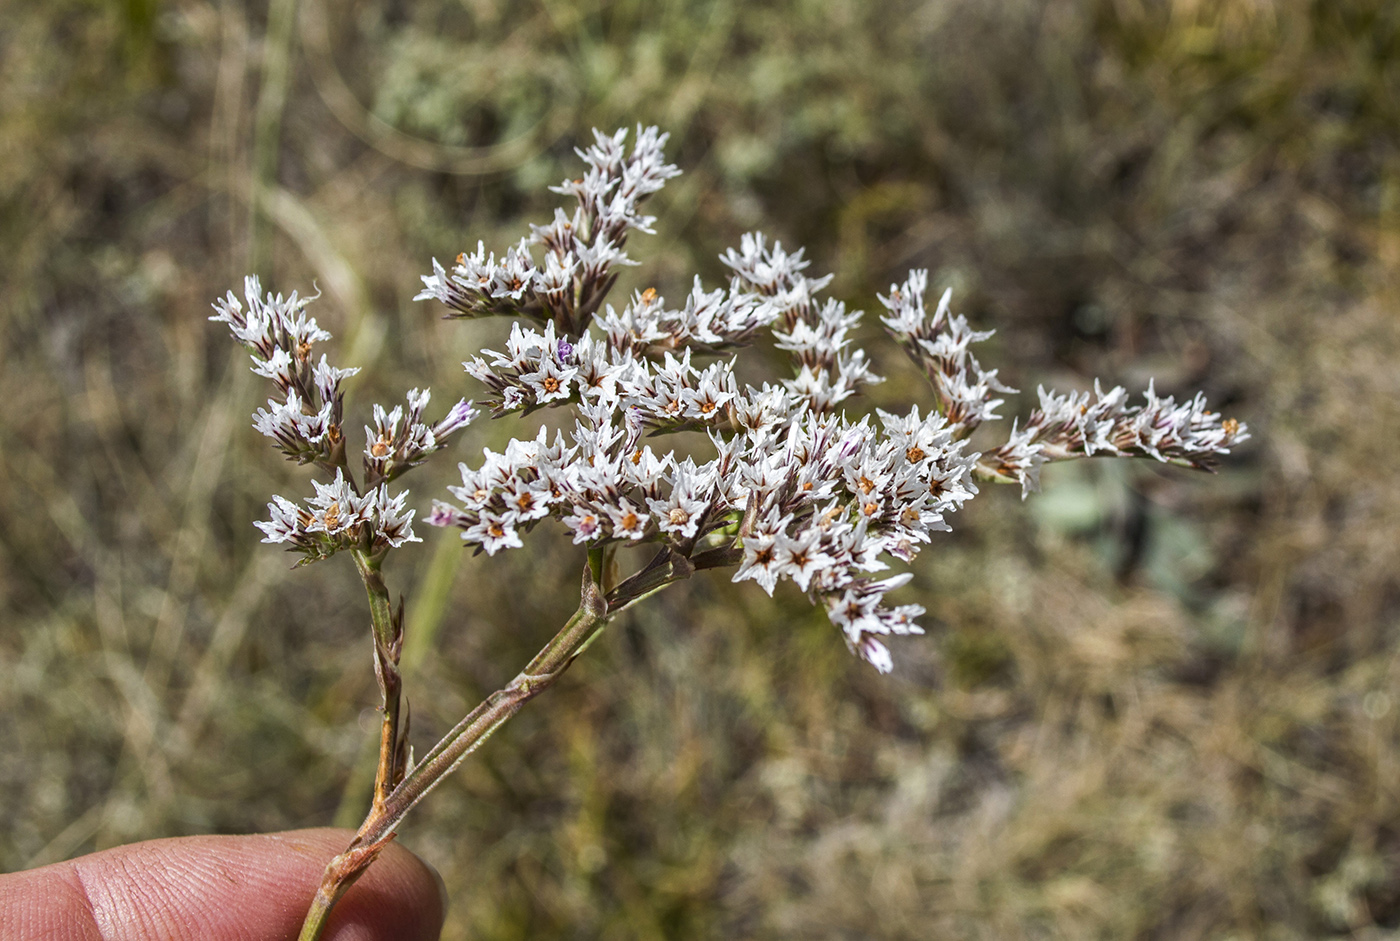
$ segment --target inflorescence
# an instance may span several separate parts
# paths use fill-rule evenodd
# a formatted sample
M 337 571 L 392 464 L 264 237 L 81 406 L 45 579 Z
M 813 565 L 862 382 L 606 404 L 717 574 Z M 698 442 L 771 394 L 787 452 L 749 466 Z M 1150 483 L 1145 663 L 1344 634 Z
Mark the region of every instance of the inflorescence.
M 819 296 L 831 277 L 809 278 L 804 257 L 753 233 L 721 258 L 732 273 L 728 287 L 707 291 L 698 279 L 677 309 L 651 289 L 635 292 L 619 312 L 604 302 L 622 265 L 635 264 L 623 249 L 631 229 L 650 233 L 654 218 L 638 214 L 640 204 L 679 172 L 661 156 L 667 136 L 648 127 L 626 149 L 626 132 L 595 136 L 582 177 L 552 189 L 576 201 L 499 258 L 482 245 L 446 270 L 435 260 L 419 299 L 439 299 L 454 317 L 519 316 L 502 351 L 485 350 L 463 366 L 486 389 L 485 404 L 496 416 L 570 405 L 574 427 L 487 451 L 478 468 L 461 465 L 461 485 L 448 488 L 453 501 L 435 501 L 427 522 L 460 528 L 463 541 L 489 554 L 515 547 L 544 518 L 558 519 L 578 545 L 657 543 L 681 560 L 732 560 L 735 581 L 753 580 L 769 593 L 786 578 L 823 606 L 851 649 L 884 673 L 892 668 L 887 635 L 918 633 L 922 606 L 887 604 L 885 596 L 912 576 L 887 574 L 889 558 L 908 563 L 985 481 L 1020 483 L 1024 495 L 1036 489 L 1043 463 L 1093 455 L 1143 456 L 1202 469 L 1248 437 L 1245 425 L 1208 411 L 1201 395 L 1181 405 L 1148 389 L 1143 405 L 1129 406 L 1125 389 L 1062 395 L 1039 390 L 1040 404 L 998 449 L 970 451 L 968 437 L 996 414 L 1009 388 L 978 363 L 970 346 L 991 336 L 950 313 L 948 291 L 930 314 L 925 303 L 927 271 L 916 271 L 882 297 L 884 327 L 925 373 L 933 390 L 933 409 L 848 417 L 840 406 L 868 385 L 882 381 L 851 337 L 863 314 Z M 379 554 L 415 538 L 404 490 L 392 495 L 389 483 L 428 457 L 479 414 L 464 400 L 431 426 L 422 419 L 429 393 L 409 392 L 407 410 L 374 408 L 374 428 L 367 427 L 361 483 L 346 462 L 340 381 L 356 371 L 310 361 L 311 345 L 329 336 L 303 315 L 308 299 L 266 296 L 252 277 L 245 287 L 248 312 L 232 294 L 216 304 L 217 316 L 254 355 L 254 371 L 275 381 L 280 394 L 254 421 L 290 458 L 336 474 L 304 506 L 277 496 L 263 530 L 266 542 L 286 543 L 310 562 L 351 546 Z M 793 377 L 756 388 L 736 380 L 733 353 L 765 329 L 792 360 Z M 708 461 L 652 447 L 661 435 L 686 431 L 707 446 Z

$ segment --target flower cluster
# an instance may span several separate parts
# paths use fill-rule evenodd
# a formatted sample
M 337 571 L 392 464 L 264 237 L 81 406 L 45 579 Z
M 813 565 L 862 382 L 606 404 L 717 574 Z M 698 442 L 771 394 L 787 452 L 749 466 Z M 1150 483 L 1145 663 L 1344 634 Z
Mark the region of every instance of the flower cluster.
M 637 264 L 624 251 L 631 230 L 651 232 L 654 221 L 639 206 L 679 172 L 662 157 L 667 135 L 640 126 L 629 151 L 626 131 L 594 135 L 582 176 L 552 189 L 576 203 L 499 255 L 480 242 L 448 271 L 434 259 L 418 299 L 440 300 L 454 317 L 517 316 L 502 350 L 485 349 L 463 364 L 495 416 L 567 408 L 566 415 L 460 469 L 460 482 L 432 505 L 429 524 L 458 529 L 463 543 L 489 555 L 517 547 L 544 520 L 553 519 L 587 555 L 576 613 L 515 678 L 485 699 L 415 762 L 400 664 L 405 638 L 403 601 L 393 606 L 381 565 L 390 551 L 418 539 L 406 491 L 390 489 L 401 475 L 441 451 L 479 412 L 463 398 L 435 423 L 425 419 L 431 393 L 415 388 L 393 409 L 374 404 L 357 473 L 344 432 L 344 381 L 359 371 L 312 358 L 313 345 L 331 337 L 305 314 L 310 298 L 264 294 L 256 277 L 214 304 L 215 316 L 252 355 L 254 373 L 271 380 L 278 391 L 253 422 L 289 458 L 325 472 L 304 502 L 274 496 L 263 537 L 301 555 L 299 566 L 349 550 L 368 593 L 381 716 L 373 805 L 350 846 L 327 866 L 302 932 L 319 937 L 334 902 L 388 843 L 408 810 L 522 705 L 556 681 L 613 616 L 660 589 L 704 569 L 730 569 L 733 582 L 753 581 L 771 596 L 785 579 L 823 608 L 850 651 L 885 674 L 893 669 L 890 638 L 919 633 L 924 608 L 893 597 L 913 576 L 890 566 L 911 563 L 985 482 L 1020 483 L 1023 497 L 1036 488 L 1043 463 L 1098 455 L 1138 456 L 1205 469 L 1249 435 L 1243 424 L 1208 411 L 1201 394 L 1181 404 L 1148 388 L 1144 405 L 1129 406 L 1124 388 L 1063 395 L 1040 390 L 1040 405 L 998 448 L 974 452 L 971 435 L 998 416 L 1007 387 L 971 353 L 971 345 L 991 337 L 952 312 L 946 291 L 931 315 L 925 307 L 928 271 L 915 271 L 881 298 L 885 329 L 922 369 L 933 390 L 933 407 L 849 414 L 855 396 L 882 379 L 856 341 L 863 313 L 822 295 L 832 276 L 810 277 L 804 255 L 750 232 L 719 258 L 730 271 L 728 287 L 708 291 L 697 276 L 680 307 L 670 308 L 654 287 L 636 291 L 619 311 L 605 303 L 620 266 Z M 735 365 L 738 348 L 765 339 L 791 359 L 791 375 L 753 385 Z M 621 578 L 617 550 L 646 546 L 651 558 Z
M 313 480 L 316 494 L 302 506 L 277 495 L 269 506 L 271 521 L 254 523 L 265 535 L 264 542 L 285 544 L 304 555 L 299 564 L 322 560 L 340 550 L 356 548 L 375 554 L 421 539 L 413 534 L 411 525 L 415 510 L 404 510 L 408 491 L 392 495 L 384 483 L 361 496 L 338 468 L 335 479 L 329 486 Z
M 737 278 L 728 292 L 721 290 L 706 293 L 697 275 L 684 307 L 678 310 L 666 310 L 663 299 L 653 288 L 638 292 L 620 314 L 609 305 L 599 321 L 611 347 L 641 355 L 652 355 L 680 349 L 713 352 L 746 344 L 759 329 L 769 325 L 778 314 L 777 309 L 751 294 L 742 293 Z
M 996 370 L 985 371 L 969 350 L 970 344 L 991 338 L 993 331 L 979 332 L 971 329 L 965 317 L 949 315 L 951 289 L 945 290 L 932 317 L 928 316 L 924 303 L 928 270 L 915 270 L 902 285 L 892 286 L 889 295 L 878 298 L 890 313 L 881 320 L 887 329 L 924 371 L 939 401 L 940 410 L 963 436 L 969 434 L 985 421 L 997 419 L 996 409 L 1005 400 L 992 398 L 993 394 L 1016 391 L 998 382 Z
M 844 304 L 831 298 L 819 305 L 815 297 L 831 281 L 831 274 L 814 280 L 802 273 L 809 263 L 803 259 L 803 249 L 787 254 L 778 241 L 769 249 L 762 234 L 754 233 L 743 235 L 739 250 L 729 249 L 720 259 L 735 272 L 736 282 L 768 299 L 783 327 L 775 332 L 776 345 L 790 353 L 798 370 L 797 378 L 783 382 L 786 389 L 816 411 L 829 411 L 864 387 L 884 380 L 871 371 L 864 350 L 851 348 L 849 334 L 863 317 L 860 311 L 847 312 Z
M 444 418 L 431 426 L 421 419 L 430 398 L 430 391 L 414 389 L 407 394 L 407 412 L 400 405 L 387 412 L 378 403 L 373 406 L 374 427 L 365 426 L 364 463 L 366 486 L 371 487 L 382 481 L 391 480 L 409 468 L 421 464 L 451 436 L 471 422 L 477 414 L 471 403 L 464 399 L 455 404 Z
M 344 395 L 340 383 L 360 370 L 330 366 L 325 356 L 312 363 L 311 346 L 332 336 L 304 313 L 312 298 L 263 294 L 257 277 L 248 277 L 242 302 L 231 292 L 213 305 L 216 313 L 210 320 L 227 324 L 235 340 L 251 351 L 254 373 L 272 380 L 280 394 L 254 415 L 254 428 L 272 439 L 288 458 L 336 472 L 333 484 L 314 483 L 316 494 L 303 506 L 278 496 L 268 505 L 272 520 L 255 524 L 265 533 L 264 542 L 283 543 L 303 555 L 303 562 L 322 560 L 340 549 L 357 548 L 375 555 L 417 539 L 410 528 L 414 511 L 404 509 L 407 491 L 391 494 L 387 483 L 440 449 L 478 414 L 467 400 L 459 401 L 440 422 L 429 425 L 422 420 L 431 393 L 415 389 L 408 394 L 407 409 L 373 407 L 374 427 L 366 426 L 363 489 L 349 473 L 343 422 Z
M 615 266 L 635 264 L 623 250 L 629 230 L 650 231 L 655 217 L 639 215 L 638 206 L 680 171 L 663 160 L 662 149 L 668 137 L 653 127 L 639 130 L 630 154 L 625 150 L 626 129 L 610 137 L 595 132 L 595 145 L 578 153 L 589 167 L 582 178 L 566 181 L 551 190 L 575 198 L 577 205 L 572 215 L 558 209 L 550 225 L 532 227 L 532 234 L 507 251 L 499 262 L 480 242 L 474 254 L 460 253 L 450 274 L 434 259 L 432 274 L 424 278 L 425 289 L 416 299 L 439 299 L 457 316 L 518 315 L 543 323 L 553 321 L 562 333 L 576 337 L 586 328 L 616 279 Z M 531 253 L 534 246 L 543 248 L 543 259 L 538 264 Z
M 884 608 L 882 596 L 908 579 L 871 580 L 866 574 L 886 570 L 883 554 L 910 561 L 933 532 L 949 529 L 944 517 L 978 492 L 972 476 L 976 455 L 964 454 L 964 442 L 954 441 L 942 416 L 879 414 L 881 427 L 803 409 L 792 421 L 769 420 L 727 437 L 716 429 L 708 433 L 716 455 L 702 464 L 670 453 L 659 455 L 641 441 L 646 413 L 635 404 L 620 414 L 608 405 L 584 402 L 568 443 L 558 432 L 551 444 L 544 429 L 534 441 L 512 441 L 503 454 L 488 450 L 480 467 L 461 466 L 462 485 L 448 488 L 457 503 L 436 502 L 429 523 L 461 528 L 463 540 L 489 553 L 522 545 L 522 536 L 547 516 L 558 517 L 578 545 L 663 543 L 682 556 L 697 559 L 718 545 L 738 548 L 736 580 L 756 580 L 770 595 L 779 579 L 789 579 L 824 605 L 853 648 L 879 667 L 888 667 L 889 655 L 877 635 L 917 632 L 915 606 Z
M 313 344 L 331 337 L 304 313 L 312 298 L 267 294 L 264 298 L 257 277 L 245 278 L 246 311 L 243 303 L 231 292 L 213 305 L 217 313 L 211 320 L 228 324 L 234 338 L 252 353 L 254 373 L 273 380 L 282 399 L 268 399 L 269 410 L 259 409 L 255 416 L 255 428 L 273 440 L 288 458 L 303 463 L 322 462 L 333 463 L 344 448 L 341 424 L 343 408 L 342 380 L 358 373 L 357 368 L 341 369 L 329 365 L 324 355 L 314 363 L 311 356 Z
M 463 365 L 496 415 L 568 406 L 573 420 L 461 467 L 461 485 L 448 487 L 452 501 L 435 501 L 428 522 L 460 529 L 463 542 L 489 554 L 523 545 L 523 537 L 545 519 L 555 518 L 578 544 L 601 550 L 651 543 L 676 577 L 704 568 L 734 567 L 734 581 L 754 581 L 770 594 L 786 579 L 824 608 L 852 651 L 885 672 L 892 666 L 887 637 L 918 632 L 922 607 L 887 601 L 911 576 L 888 573 L 891 560 L 908 563 L 985 481 L 1016 483 L 1031 492 L 1044 462 L 1097 455 L 1144 456 L 1204 469 L 1248 436 L 1244 425 L 1208 411 L 1201 395 L 1180 405 L 1148 388 L 1145 405 L 1127 406 L 1125 390 L 1059 395 L 1040 390 L 1040 407 L 1002 445 L 984 454 L 969 450 L 969 435 L 998 416 L 1007 387 L 971 353 L 971 345 L 991 337 L 951 312 L 946 291 L 931 315 L 926 308 L 927 271 L 916 271 L 882 298 L 884 327 L 927 374 L 935 408 L 849 417 L 844 410 L 863 387 L 882 381 L 853 339 L 862 314 L 821 295 L 831 277 L 809 277 L 803 254 L 751 233 L 720 259 L 732 271 L 729 288 L 707 291 L 697 278 L 680 308 L 669 308 L 655 289 L 637 290 L 619 312 L 606 303 L 630 230 L 650 231 L 654 220 L 637 207 L 679 171 L 661 156 L 666 135 L 640 127 L 629 151 L 624 130 L 580 151 L 586 173 L 554 189 L 577 203 L 499 256 L 481 244 L 447 272 L 435 260 L 419 299 L 438 299 L 456 316 L 519 315 L 502 350 L 484 350 Z M 341 380 L 355 372 L 310 361 L 310 346 L 328 335 L 304 316 L 305 299 L 260 298 L 256 279 L 248 280 L 248 311 L 231 295 L 216 305 L 218 316 L 253 353 L 256 372 L 273 379 L 284 398 L 257 415 L 257 425 L 290 456 L 336 472 L 303 507 L 278 497 L 262 527 L 267 541 L 288 543 L 311 561 L 350 546 L 374 554 L 415 539 L 402 493 L 391 495 L 387 483 L 434 452 L 477 414 L 464 400 L 434 425 L 422 420 L 429 393 L 415 389 L 391 412 L 377 406 L 366 432 L 363 490 L 349 473 L 341 429 Z M 792 377 L 754 387 L 736 378 L 734 351 L 764 334 L 792 359 Z M 684 449 L 654 449 L 645 437 L 679 433 Z
M 1032 412 L 1023 427 L 1015 423 L 1007 443 L 988 454 L 984 465 L 996 478 L 1021 483 L 1024 495 L 1038 488 L 1039 467 L 1046 462 L 1098 455 L 1140 456 L 1199 469 L 1213 469 L 1219 455 L 1228 453 L 1232 446 L 1248 437 L 1244 424 L 1209 411 L 1202 393 L 1178 405 L 1172 396 L 1160 398 L 1150 382 L 1143 405 L 1129 406 L 1127 390 L 1116 386 L 1106 394 L 1096 380 L 1093 392 L 1057 394 L 1038 387 L 1040 406 Z
M 1201 397 L 1182 407 L 1149 391 L 1147 406 L 1126 409 L 1122 389 L 1089 397 L 1041 395 L 1041 406 L 1005 445 L 985 456 L 967 449 L 968 435 L 996 415 L 1007 387 L 978 363 L 969 346 L 990 336 L 950 313 L 946 292 L 931 317 L 923 306 L 928 272 L 917 271 L 883 298 L 885 327 L 924 370 L 933 388 L 936 410 L 851 418 L 837 409 L 868 384 L 881 381 L 851 338 L 862 314 L 820 295 L 831 277 L 809 278 L 804 256 L 751 233 L 721 258 L 734 274 L 728 291 L 705 292 L 698 279 L 683 309 L 669 310 L 654 290 L 638 291 L 620 313 L 599 304 L 612 276 L 583 275 L 582 251 L 602 245 L 615 251 L 634 220 L 635 201 L 675 173 L 658 155 L 664 136 L 647 129 L 624 160 L 621 133 L 580 154 L 590 168 L 583 179 L 561 187 L 580 207 L 526 241 L 547 249 L 545 268 L 529 259 L 526 242 L 497 262 L 483 250 L 461 259 L 450 280 L 436 264 L 423 292 L 462 314 L 520 313 L 544 324 L 542 330 L 515 324 L 503 352 L 485 350 L 463 366 L 486 387 L 496 414 L 572 405 L 574 428 L 489 451 L 478 468 L 461 465 L 462 485 L 448 488 L 455 502 L 436 501 L 429 522 L 461 529 L 463 541 L 489 554 L 522 545 L 522 537 L 547 517 L 559 520 L 576 543 L 591 546 L 657 544 L 696 568 L 735 565 L 734 581 L 753 580 L 769 593 L 786 578 L 824 607 L 852 650 L 884 672 L 892 667 L 886 636 L 918 632 L 919 605 L 888 605 L 886 596 L 909 580 L 909 574 L 886 576 L 890 558 L 907 563 L 977 490 L 977 480 L 1014 481 L 1033 489 L 1037 469 L 1044 461 L 1097 454 L 1146 455 L 1201 467 L 1247 436 L 1244 426 L 1206 412 Z M 757 388 L 736 381 L 732 349 L 766 329 L 793 361 L 794 377 Z M 642 436 L 686 430 L 703 432 L 709 459 L 654 449 Z M 589 300 L 564 308 L 545 298 L 551 270 L 572 271 L 571 296 Z

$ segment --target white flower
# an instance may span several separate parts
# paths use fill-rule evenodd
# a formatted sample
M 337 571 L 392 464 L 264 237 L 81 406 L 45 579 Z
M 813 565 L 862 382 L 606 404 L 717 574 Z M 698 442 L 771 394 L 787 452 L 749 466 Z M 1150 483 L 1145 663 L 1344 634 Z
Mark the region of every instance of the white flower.
M 432 510 L 427 519 L 430 525 L 441 527 L 457 527 L 465 529 L 476 522 L 477 517 L 441 500 L 434 500 L 432 504 Z
M 804 406 L 784 388 L 773 386 L 765 382 L 759 390 L 749 386 L 743 395 L 733 399 L 734 420 L 740 429 L 752 431 L 788 424 Z
M 318 446 L 328 434 L 331 424 L 333 404 L 327 401 L 316 413 L 308 414 L 304 409 L 300 399 L 295 392 L 290 392 L 285 403 L 269 400 L 270 412 L 259 408 L 254 417 L 254 427 L 261 433 L 274 439 L 289 456 L 297 457 L 310 453 L 319 453 Z
M 296 504 L 280 496 L 273 495 L 273 502 L 267 505 L 272 517 L 270 521 L 257 521 L 254 525 L 264 532 L 264 543 L 275 543 L 296 542 L 305 538 L 306 524 L 310 522 L 310 514 L 303 510 Z
M 316 481 L 311 482 L 317 494 L 306 501 L 314 510 L 305 528 L 307 532 L 323 532 L 329 535 L 334 535 L 371 520 L 374 512 L 374 502 L 372 497 L 363 497 L 355 493 L 351 484 L 345 479 L 342 471 L 338 468 L 335 480 L 329 485 Z
M 573 354 L 581 395 L 606 408 L 614 408 L 619 402 L 618 385 L 631 371 L 630 364 L 615 364 L 610 358 L 608 345 L 595 341 L 592 337 L 584 336 L 574 345 Z
M 246 315 L 242 303 L 231 293 L 213 305 L 217 313 L 209 320 L 228 324 L 235 339 L 263 360 L 270 360 L 277 349 L 282 349 L 295 360 L 304 361 L 308 358 L 311 345 L 319 341 L 330 339 L 331 335 L 318 327 L 315 320 L 305 317 L 305 308 L 314 298 L 299 298 L 295 291 L 289 298 L 269 293 L 264 297 L 258 277 L 248 276 L 244 283 L 244 292 L 248 307 Z
M 477 523 L 464 530 L 462 540 L 479 544 L 490 556 L 502 549 L 521 547 L 523 544 L 513 522 L 507 515 L 488 510 L 481 510 Z
M 694 539 L 700 524 L 712 505 L 713 472 L 711 464 L 699 469 L 688 457 L 678 465 L 671 479 L 671 488 L 666 497 L 649 499 L 648 505 L 660 531 L 673 535 L 682 540 Z
M 502 262 L 490 270 L 490 280 L 485 290 L 495 299 L 508 298 L 518 301 L 532 286 L 537 272 L 529 253 L 529 240 L 523 239 L 518 245 L 508 250 Z
M 576 210 L 572 217 L 561 208 L 556 208 L 554 218 L 550 224 L 543 226 L 531 225 L 531 242 L 545 247 L 550 255 L 546 257 L 547 264 L 549 256 L 554 256 L 558 259 L 570 259 L 576 233 L 581 221 L 581 210 Z
M 551 401 L 568 399 L 571 394 L 571 382 L 578 372 L 575 367 L 561 365 L 554 356 L 545 355 L 540 357 L 537 368 L 533 371 L 521 374 L 520 379 L 533 391 L 535 402 L 539 404 L 545 404 Z
M 280 347 L 273 350 L 271 356 L 265 360 L 256 355 L 252 357 L 254 364 L 250 369 L 257 375 L 272 379 L 284 394 L 289 390 L 296 378 L 296 368 L 295 361 L 289 353 Z
M 725 362 L 713 364 L 700 372 L 693 387 L 680 390 L 680 413 L 686 417 L 705 422 L 713 421 L 721 417 L 725 406 L 737 396 L 731 364 Z
M 574 284 L 574 278 L 579 262 L 571 253 L 562 257 L 554 252 L 546 254 L 544 268 L 536 272 L 535 289 L 538 293 L 546 296 L 556 305 L 564 303 Z
M 573 541 L 575 545 L 591 542 L 607 535 L 605 520 L 600 514 L 589 507 L 581 505 L 573 507 L 573 512 L 562 518 L 562 522 L 573 534 Z
M 775 543 L 776 563 L 782 573 L 792 580 L 804 591 L 809 590 L 812 577 L 837 561 L 822 549 L 824 533 L 818 527 L 808 527 L 798 531 L 794 536 Z
M 855 652 L 863 659 L 872 665 L 882 674 L 889 674 L 893 669 L 893 660 L 887 647 L 872 635 L 866 634 L 861 636 L 859 640 L 854 646 Z
M 864 586 L 857 586 L 828 594 L 824 598 L 830 620 L 841 630 L 851 644 L 857 643 L 862 635 L 877 627 L 879 622 L 874 613 L 879 605 L 880 597 L 866 590 Z
M 584 245 L 576 241 L 575 246 L 575 253 L 578 260 L 580 275 L 587 280 L 598 281 L 615 265 L 635 265 L 639 263 L 630 258 L 621 246 L 605 238 L 599 238 L 594 244 Z
M 505 484 L 501 494 L 508 514 L 518 522 L 529 522 L 543 518 L 549 514 L 550 506 L 554 499 L 545 481 L 538 477 L 532 481 L 527 481 L 519 476 L 514 476 Z
M 620 498 L 615 505 L 607 505 L 603 507 L 611 522 L 613 537 L 621 539 L 640 540 L 647 532 L 651 521 L 648 514 L 625 498 Z
M 472 422 L 480 414 L 467 399 L 461 399 L 453 406 L 442 420 L 432 427 L 431 431 L 434 439 L 439 442 L 445 442 L 451 436 Z
M 743 541 L 744 558 L 731 580 L 735 582 L 751 579 L 755 581 L 771 596 L 783 569 L 781 558 L 786 549 L 787 537 L 778 532 L 767 532 L 745 537 Z
M 404 507 L 409 491 L 402 491 L 391 497 L 387 484 L 381 484 L 374 494 L 374 539 L 377 544 L 396 548 L 408 542 L 421 542 L 422 540 L 413 533 L 411 524 L 416 511 Z
M 344 368 L 337 368 L 329 365 L 327 358 L 323 355 L 312 371 L 313 381 L 320 395 L 323 402 L 331 402 L 338 396 L 340 382 L 344 379 L 354 376 L 360 371 L 358 367 Z
M 908 279 L 901 285 L 891 285 L 889 296 L 880 295 L 879 300 L 891 313 L 881 320 L 893 334 L 911 336 L 925 329 L 934 332 L 941 330 L 948 314 L 952 293 L 951 288 L 944 291 L 932 321 L 926 325 L 926 314 L 924 306 L 924 295 L 927 287 L 928 269 L 910 271 Z
M 736 275 L 762 294 L 771 295 L 787 287 L 800 278 L 805 281 L 800 272 L 810 265 L 803 257 L 803 248 L 791 254 L 784 251 L 780 242 L 775 242 L 770 250 L 765 245 L 765 237 L 760 233 L 748 233 L 742 236 L 740 250 L 729 249 L 721 258 L 722 262 L 735 271 Z M 818 290 L 829 280 L 829 276 L 816 282 Z

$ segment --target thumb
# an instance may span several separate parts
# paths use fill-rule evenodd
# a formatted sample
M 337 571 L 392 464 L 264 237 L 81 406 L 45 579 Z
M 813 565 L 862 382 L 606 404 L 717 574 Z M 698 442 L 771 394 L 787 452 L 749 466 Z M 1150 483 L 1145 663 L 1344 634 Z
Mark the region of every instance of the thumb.
M 115 848 L 62 863 L 0 877 L 0 938 L 63 941 L 287 941 L 295 939 L 325 866 L 354 837 L 350 831 L 325 828 L 252 836 L 200 836 L 149 841 Z M 439 877 L 421 859 L 392 842 L 336 906 L 323 941 L 437 941 L 442 924 L 445 900 Z

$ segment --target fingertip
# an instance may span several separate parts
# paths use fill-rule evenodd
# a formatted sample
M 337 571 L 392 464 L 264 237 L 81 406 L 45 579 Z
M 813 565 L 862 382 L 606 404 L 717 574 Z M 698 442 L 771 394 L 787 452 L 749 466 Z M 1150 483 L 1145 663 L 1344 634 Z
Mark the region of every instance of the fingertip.
M 326 864 L 349 844 L 354 833 L 329 828 L 250 836 L 209 836 L 147 841 L 0 879 L 0 937 L 41 936 L 66 941 L 104 937 L 218 940 L 251 938 L 295 939 Z M 403 847 L 391 842 L 335 908 L 323 938 L 327 941 L 437 941 L 443 921 L 446 897 L 440 879 L 430 865 Z
M 438 941 L 444 920 L 447 895 L 442 877 L 432 866 L 402 845 L 392 842 L 388 846 L 336 906 L 323 937 L 325 941 Z M 320 857 L 322 866 L 348 844 L 354 834 L 344 830 L 321 829 L 274 834 L 270 837 L 298 846 L 319 847 L 330 841 L 335 847 L 331 853 Z

